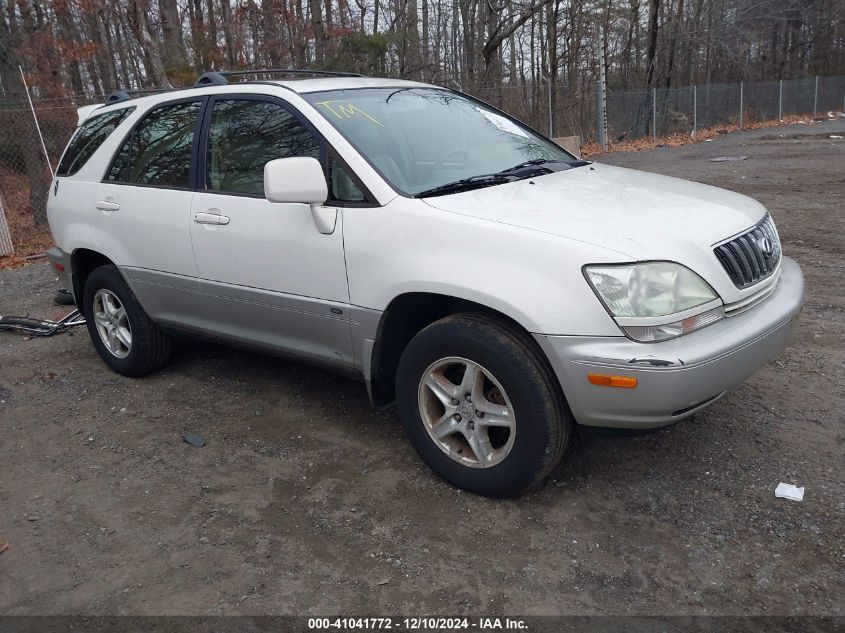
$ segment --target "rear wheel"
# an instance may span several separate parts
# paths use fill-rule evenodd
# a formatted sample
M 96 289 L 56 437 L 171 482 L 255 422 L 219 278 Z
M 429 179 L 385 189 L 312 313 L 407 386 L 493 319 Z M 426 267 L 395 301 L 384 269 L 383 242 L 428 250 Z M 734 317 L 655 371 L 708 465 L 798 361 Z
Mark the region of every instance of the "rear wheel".
M 116 372 L 128 376 L 136 377 L 145 375 L 158 369 L 166 363 L 170 349 L 170 340 L 146 314 L 132 291 L 114 265 L 100 267 L 91 272 L 86 280 L 83 296 L 83 310 L 89 334 L 96 349 L 103 361 Z
M 526 337 L 506 324 L 486 316 L 469 314 L 448 317 L 429 326 L 415 336 L 404 351 L 398 368 L 396 391 L 401 420 L 413 445 L 424 461 L 439 475 L 452 484 L 479 494 L 498 497 L 517 495 L 541 481 L 557 464 L 568 442 L 572 422 L 558 386 L 544 360 Z

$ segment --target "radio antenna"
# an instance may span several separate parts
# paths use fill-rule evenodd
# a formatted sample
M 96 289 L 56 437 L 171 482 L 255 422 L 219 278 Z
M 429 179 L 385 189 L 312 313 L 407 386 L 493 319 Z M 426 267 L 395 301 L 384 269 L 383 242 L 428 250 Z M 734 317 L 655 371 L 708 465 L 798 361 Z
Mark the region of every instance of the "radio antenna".
M 19 65 L 19 69 L 31 111 L 34 119 L 35 125 L 47 164 L 51 174 L 51 178 L 55 178 L 55 175 L 41 130 L 33 103 L 30 95 L 25 76 L 22 66 Z

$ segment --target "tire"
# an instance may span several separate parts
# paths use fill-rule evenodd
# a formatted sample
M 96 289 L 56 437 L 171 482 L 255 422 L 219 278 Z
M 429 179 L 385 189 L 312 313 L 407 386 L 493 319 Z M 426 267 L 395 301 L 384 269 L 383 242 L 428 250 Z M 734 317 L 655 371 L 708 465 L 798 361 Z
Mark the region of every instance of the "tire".
M 133 292 L 114 264 L 97 268 L 89 274 L 84 286 L 82 309 L 90 337 L 100 357 L 114 372 L 131 377 L 140 377 L 156 371 L 166 363 L 170 352 L 170 340 L 146 314 Z M 114 337 L 114 352 L 107 343 L 108 334 L 100 335 L 103 329 L 117 333 Z M 118 307 L 114 321 L 109 324 L 109 310 Z
M 493 497 L 516 496 L 540 483 L 558 464 L 570 438 L 573 422 L 559 386 L 545 360 L 526 335 L 506 323 L 483 314 L 462 314 L 444 318 L 423 329 L 409 343 L 401 356 L 396 376 L 396 397 L 401 421 L 413 447 L 434 472 L 451 484 L 477 494 Z M 467 401 L 469 383 L 476 395 Z M 454 391 L 459 382 L 464 389 Z M 459 397 L 449 400 L 450 393 Z

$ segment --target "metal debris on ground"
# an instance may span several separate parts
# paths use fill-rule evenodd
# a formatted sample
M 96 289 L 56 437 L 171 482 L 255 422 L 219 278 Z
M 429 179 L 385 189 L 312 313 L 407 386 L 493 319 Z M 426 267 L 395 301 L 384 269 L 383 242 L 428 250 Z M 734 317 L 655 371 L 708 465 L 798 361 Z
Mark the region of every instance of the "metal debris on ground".
M 183 441 L 197 447 L 203 447 L 206 443 L 205 439 L 198 435 L 190 433 L 183 433 L 182 435 Z
M 775 490 L 775 498 L 783 498 L 796 501 L 803 501 L 804 487 L 797 487 L 791 484 L 780 482 Z
M 709 162 L 728 162 L 746 160 L 748 156 L 740 156 L 736 157 L 732 156 L 724 156 L 722 157 L 718 157 L 710 159 L 709 158 Z
M 19 331 L 27 333 L 33 336 L 44 337 L 62 333 L 73 327 L 85 324 L 85 320 L 77 308 L 69 313 L 57 321 L 35 319 L 30 317 L 10 316 L 0 316 L 0 331 Z

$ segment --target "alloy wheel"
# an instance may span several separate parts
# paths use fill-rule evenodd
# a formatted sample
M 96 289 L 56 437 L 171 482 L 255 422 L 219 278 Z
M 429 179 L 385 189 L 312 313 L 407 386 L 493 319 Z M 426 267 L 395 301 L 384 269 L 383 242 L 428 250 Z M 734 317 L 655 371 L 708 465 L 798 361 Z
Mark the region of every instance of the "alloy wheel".
M 125 358 L 129 355 L 132 345 L 132 333 L 126 310 L 117 296 L 109 290 L 101 289 L 96 292 L 93 303 L 93 315 L 96 328 L 102 341 L 111 354 L 119 358 Z
M 497 465 L 505 459 L 513 447 L 516 431 L 516 425 L 513 407 L 506 393 L 492 373 L 474 361 L 458 357 L 447 357 L 434 362 L 425 370 L 419 383 L 418 396 L 419 413 L 428 434 L 441 450 L 458 463 L 473 468 L 487 468 Z

